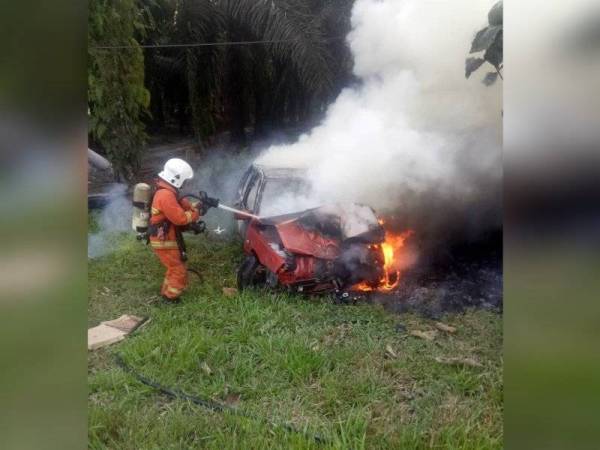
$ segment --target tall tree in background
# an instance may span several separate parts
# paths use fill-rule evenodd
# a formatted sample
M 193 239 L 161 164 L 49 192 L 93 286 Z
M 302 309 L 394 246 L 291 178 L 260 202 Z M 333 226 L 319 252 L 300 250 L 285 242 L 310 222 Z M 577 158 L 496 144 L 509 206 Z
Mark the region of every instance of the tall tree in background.
M 171 134 L 186 135 L 193 133 L 201 145 L 210 145 L 213 138 L 225 131 L 230 136 L 231 150 L 246 146 L 249 129 L 255 138 L 285 130 L 298 131 L 318 119 L 332 100 L 352 78 L 352 58 L 344 39 L 350 28 L 350 16 L 353 0 L 146 0 L 91 0 L 89 19 L 89 127 L 92 144 L 104 150 L 119 172 L 128 176 L 137 171 L 147 131 L 151 135 Z M 108 49 L 96 48 L 103 46 L 121 47 Z
M 148 85 L 152 93 L 152 109 L 155 127 L 174 121 L 183 129 L 189 124 L 200 141 L 223 129 L 229 131 L 233 142 L 241 146 L 245 143 L 247 126 L 254 127 L 257 136 L 285 126 L 301 125 L 325 107 L 336 93 L 341 81 L 351 70 L 351 59 L 343 40 L 349 28 L 349 19 L 352 0 L 333 0 L 329 2 L 309 0 L 159 0 L 151 11 L 157 27 L 148 33 L 145 43 L 156 44 L 208 42 L 224 44 L 206 47 L 149 49 L 146 53 Z M 266 41 L 257 45 L 228 45 L 228 42 Z
M 103 148 L 119 174 L 128 178 L 138 169 L 140 156 L 146 137 L 143 120 L 150 102 L 149 92 L 144 85 L 144 58 L 135 36 L 142 36 L 145 28 L 143 12 L 135 0 L 92 0 L 90 4 L 88 30 L 88 87 L 89 131 L 91 140 Z M 108 45 L 121 46 L 125 45 L 130 47 L 108 50 L 95 47 Z

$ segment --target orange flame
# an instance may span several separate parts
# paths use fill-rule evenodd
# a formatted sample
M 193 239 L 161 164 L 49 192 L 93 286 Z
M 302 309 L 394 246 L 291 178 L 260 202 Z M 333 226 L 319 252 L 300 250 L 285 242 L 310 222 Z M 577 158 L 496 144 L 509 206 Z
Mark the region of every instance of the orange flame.
M 363 291 L 371 291 L 376 290 L 386 292 L 391 290 L 398 286 L 400 279 L 400 268 L 402 257 L 402 249 L 407 238 L 413 234 L 413 230 L 409 230 L 402 233 L 397 234 L 386 231 L 386 237 L 384 242 L 374 248 L 380 247 L 384 258 L 384 274 L 380 280 L 378 286 L 374 288 L 365 282 L 355 285 L 352 289 Z M 383 220 L 380 219 L 380 224 L 383 224 Z

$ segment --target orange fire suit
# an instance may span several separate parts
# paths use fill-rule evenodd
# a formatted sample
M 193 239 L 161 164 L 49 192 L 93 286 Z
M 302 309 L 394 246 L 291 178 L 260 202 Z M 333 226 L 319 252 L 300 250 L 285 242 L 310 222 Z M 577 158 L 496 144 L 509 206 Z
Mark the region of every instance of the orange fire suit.
M 157 183 L 157 189 L 152 202 L 150 224 L 159 225 L 158 235 L 150 235 L 150 243 L 153 250 L 161 262 L 166 268 L 166 272 L 160 294 L 171 300 L 175 300 L 181 295 L 187 284 L 187 271 L 185 263 L 181 258 L 177 243 L 175 226 L 182 226 L 187 225 L 198 220 L 200 216 L 198 212 L 187 199 L 177 200 L 178 190 L 164 181 L 160 180 Z M 164 222 L 168 222 L 169 226 L 166 234 L 160 227 Z

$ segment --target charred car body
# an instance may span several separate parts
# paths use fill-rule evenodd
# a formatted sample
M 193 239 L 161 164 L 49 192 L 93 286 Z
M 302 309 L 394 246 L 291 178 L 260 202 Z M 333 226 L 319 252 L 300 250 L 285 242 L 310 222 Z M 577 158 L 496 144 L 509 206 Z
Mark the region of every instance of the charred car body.
M 245 257 L 238 271 L 238 285 L 241 289 L 251 286 L 284 287 L 297 292 L 316 293 L 346 290 L 358 283 L 376 288 L 384 277 L 384 256 L 380 246 L 385 239 L 385 232 L 372 209 L 366 205 L 351 204 L 347 205 L 328 205 L 288 214 L 251 218 L 237 218 L 243 222 L 240 230 L 244 239 Z M 273 191 L 278 199 L 284 198 L 302 185 L 307 184 L 301 177 L 302 172 L 292 169 L 266 169 L 260 166 L 253 165 L 241 180 L 237 205 L 257 215 L 271 207 L 263 202 L 270 197 L 263 194 Z M 278 194 L 272 189 L 273 185 L 282 190 Z

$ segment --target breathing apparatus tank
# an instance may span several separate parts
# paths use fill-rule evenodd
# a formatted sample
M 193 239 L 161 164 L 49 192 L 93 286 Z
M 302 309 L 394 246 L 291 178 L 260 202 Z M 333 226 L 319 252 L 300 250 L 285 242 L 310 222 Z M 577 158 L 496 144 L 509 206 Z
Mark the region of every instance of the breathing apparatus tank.
M 146 237 L 148 230 L 152 197 L 152 190 L 151 186 L 145 183 L 139 183 L 134 186 L 133 197 L 132 228 L 137 234 L 137 239 L 140 240 Z

